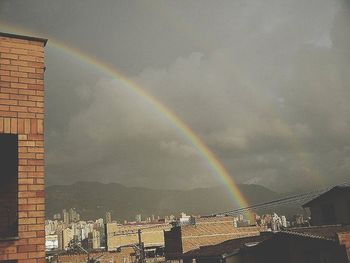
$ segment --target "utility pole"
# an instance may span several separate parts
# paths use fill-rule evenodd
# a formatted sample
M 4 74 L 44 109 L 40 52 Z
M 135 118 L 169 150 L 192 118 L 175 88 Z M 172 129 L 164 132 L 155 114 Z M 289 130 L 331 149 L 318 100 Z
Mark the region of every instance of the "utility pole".
M 142 241 L 141 230 L 142 229 L 138 229 L 138 244 L 140 256 L 139 261 L 140 263 L 144 263 L 145 262 L 145 258 L 144 245 Z

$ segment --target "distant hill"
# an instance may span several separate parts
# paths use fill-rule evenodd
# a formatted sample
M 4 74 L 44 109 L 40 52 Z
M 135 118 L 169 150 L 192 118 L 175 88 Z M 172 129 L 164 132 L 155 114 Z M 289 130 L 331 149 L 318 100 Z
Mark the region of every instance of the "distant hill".
M 136 214 L 142 214 L 142 216 L 179 214 L 181 212 L 185 212 L 189 214 L 200 214 L 202 215 L 231 210 L 235 208 L 232 198 L 226 189 L 223 187 L 199 188 L 190 190 L 165 190 L 151 189 L 139 187 L 127 187 L 117 183 L 112 183 L 106 184 L 94 182 L 78 182 L 71 185 L 60 185 L 50 186 L 46 188 L 47 208 L 47 217 L 51 219 L 54 213 L 62 212 L 62 209 L 74 207 L 81 215 L 83 219 L 94 219 L 105 216 L 105 212 L 111 210 L 115 220 L 130 220 L 134 218 Z M 259 203 L 272 200 L 278 198 L 278 194 L 264 187 L 257 185 L 247 185 L 243 184 L 238 186 L 243 194 L 251 204 Z

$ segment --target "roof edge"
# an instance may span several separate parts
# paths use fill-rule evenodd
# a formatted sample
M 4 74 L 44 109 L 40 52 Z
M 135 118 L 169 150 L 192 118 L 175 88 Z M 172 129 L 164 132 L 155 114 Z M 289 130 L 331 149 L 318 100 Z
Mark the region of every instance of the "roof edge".
M 304 208 L 310 207 L 311 204 L 315 201 L 327 194 L 328 194 L 333 191 L 341 189 L 341 187 L 339 186 L 335 186 L 321 193 L 317 196 L 310 200 L 306 203 L 301 206 Z M 348 188 L 350 188 L 349 186 Z
M 0 32 L 0 36 L 14 38 L 27 40 L 40 42 L 44 43 L 44 46 L 46 46 L 48 39 L 37 37 L 30 36 L 24 35 L 14 34 L 12 33 Z

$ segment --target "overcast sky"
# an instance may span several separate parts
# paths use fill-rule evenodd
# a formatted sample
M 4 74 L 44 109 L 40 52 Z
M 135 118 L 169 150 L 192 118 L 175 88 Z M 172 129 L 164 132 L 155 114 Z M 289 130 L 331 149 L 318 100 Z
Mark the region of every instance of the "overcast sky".
M 202 138 L 238 183 L 257 183 L 281 192 L 307 189 L 350 181 L 350 0 L 250 0 L 206 1 L 106 0 L 102 1 L 88 0 L 0 0 L 0 21 L 21 27 L 40 36 L 50 38 L 46 50 L 46 143 L 47 183 L 52 184 L 66 184 L 83 180 L 120 183 L 132 186 L 145 186 L 155 188 L 191 188 L 217 185 L 221 182 L 198 152 L 170 122 L 143 99 L 129 91 L 127 87 L 89 66 L 52 47 L 50 36 L 110 64 L 170 108 Z

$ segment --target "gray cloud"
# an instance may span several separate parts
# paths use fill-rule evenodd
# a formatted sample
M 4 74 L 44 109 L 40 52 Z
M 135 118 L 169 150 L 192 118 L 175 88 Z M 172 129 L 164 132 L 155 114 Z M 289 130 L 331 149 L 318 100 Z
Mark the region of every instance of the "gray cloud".
M 100 3 L 93 1 L 47 1 L 41 6 L 42 1 L 36 0 L 33 8 L 22 1 L 3 1 L 0 6 L 1 19 L 28 27 L 44 34 L 50 34 L 112 64 L 165 104 L 190 126 L 214 152 L 238 182 L 258 183 L 279 191 L 290 191 L 327 185 L 347 181 L 349 177 L 350 129 L 350 35 L 348 31 L 350 24 L 350 7 L 348 1 L 301 1 L 297 0 L 241 1 L 161 1 L 107 1 Z M 157 110 L 123 84 L 109 78 L 53 49 L 49 45 L 47 49 L 47 166 L 49 183 L 67 183 L 78 180 L 116 181 L 129 185 L 143 185 L 151 187 L 184 188 L 219 184 L 217 177 L 191 143 Z

